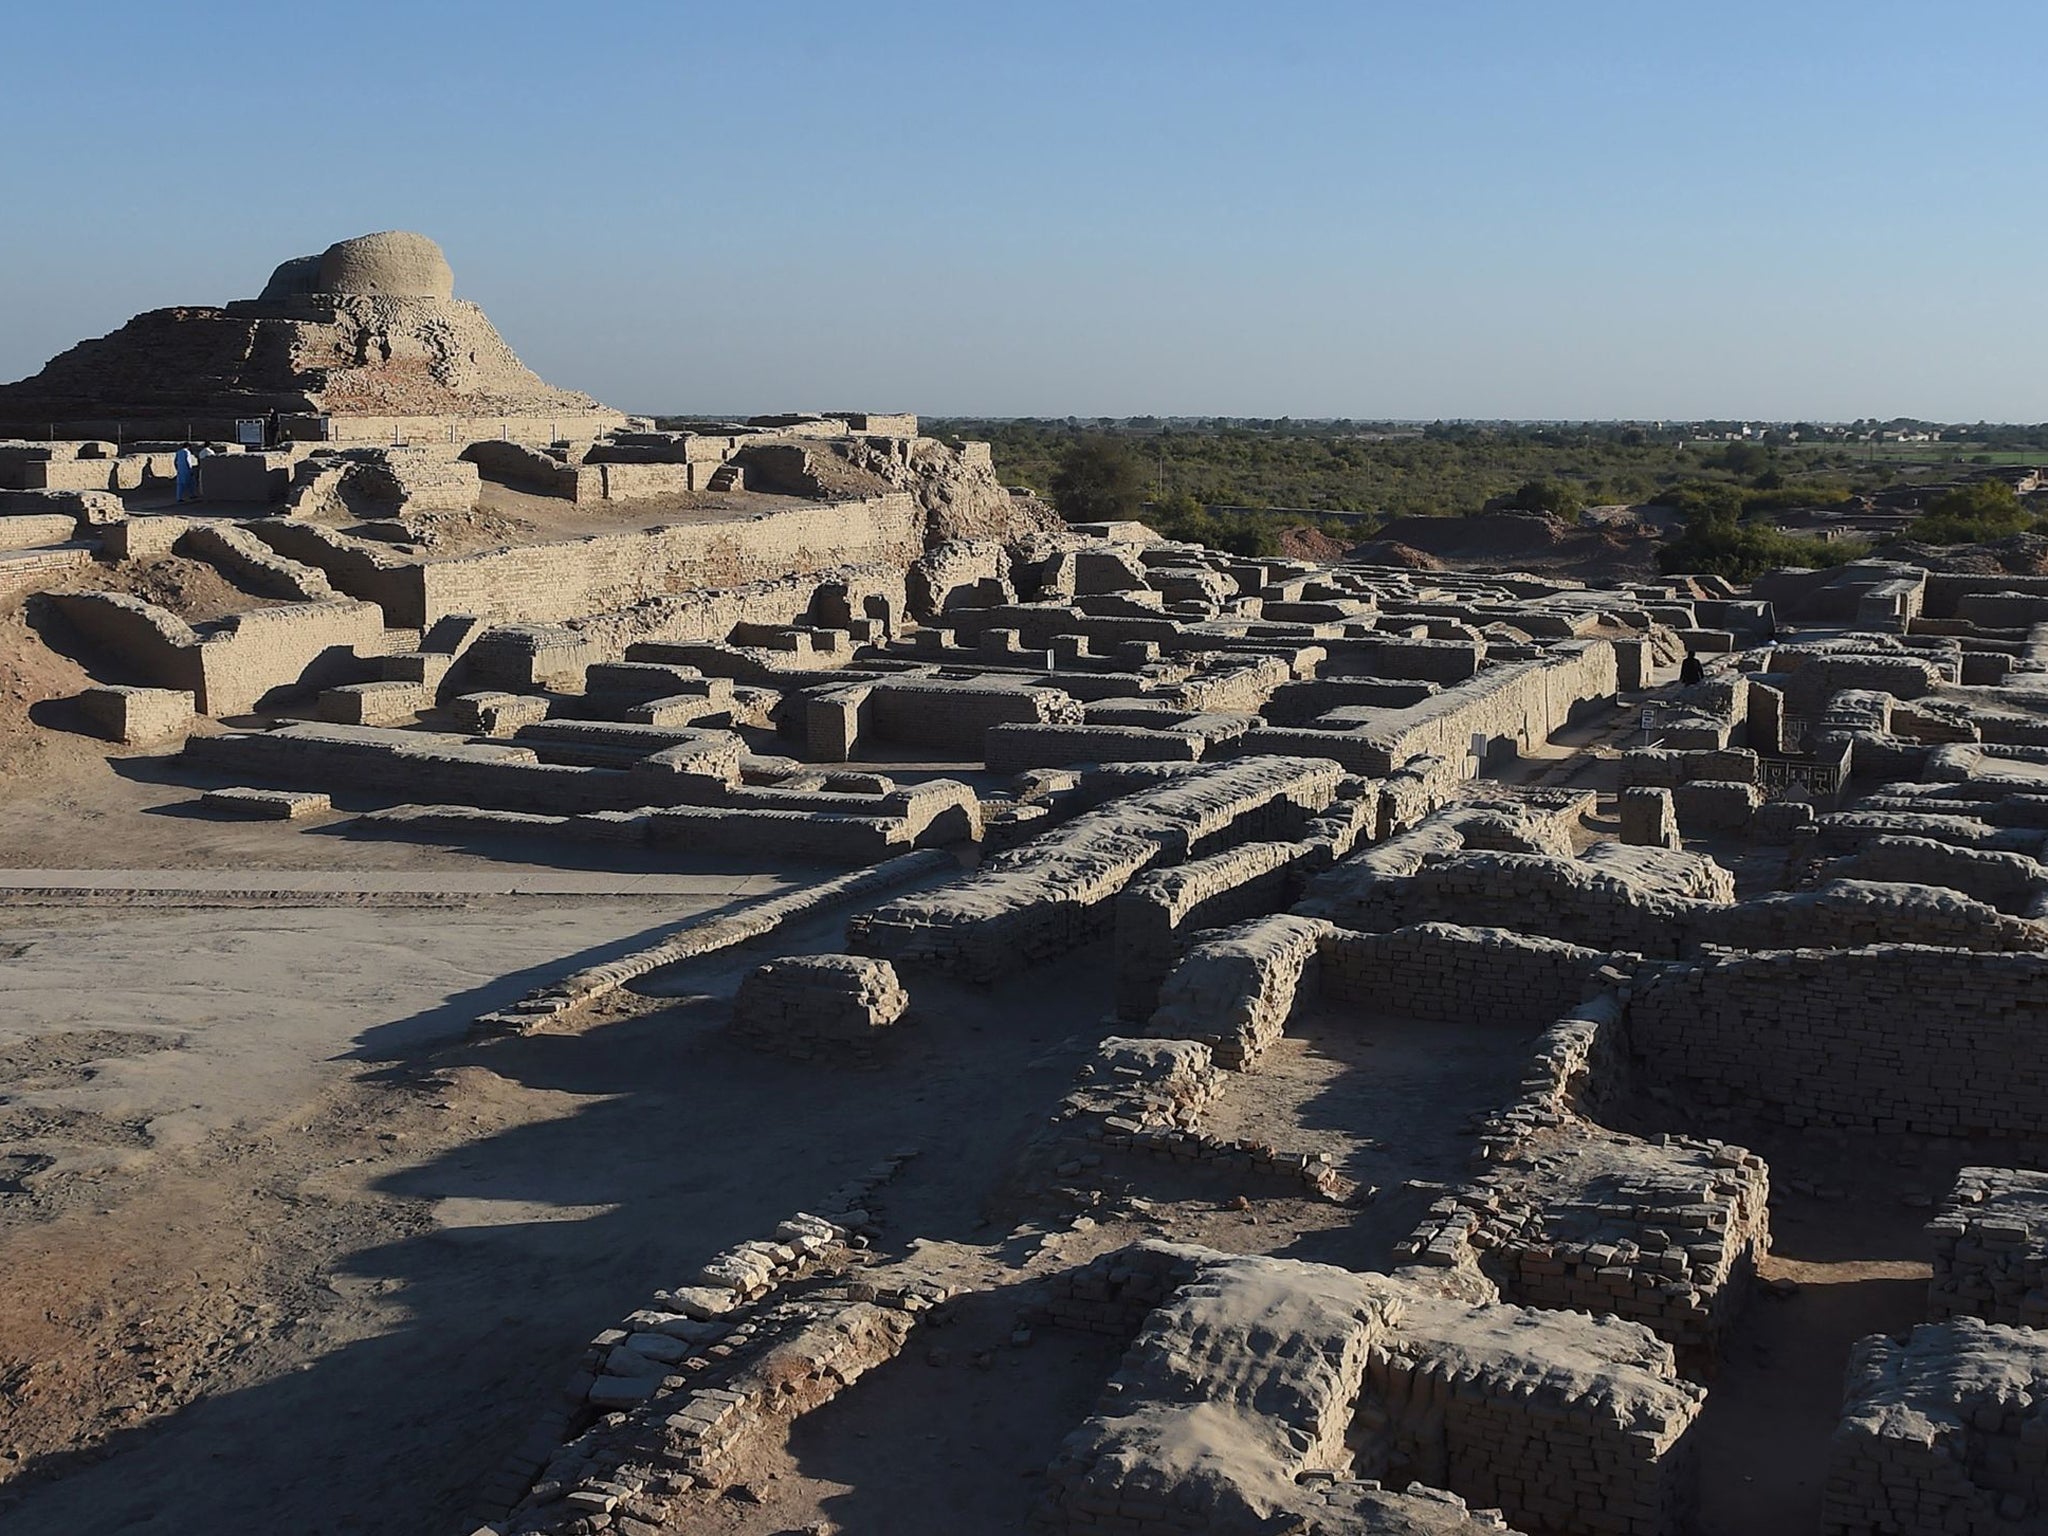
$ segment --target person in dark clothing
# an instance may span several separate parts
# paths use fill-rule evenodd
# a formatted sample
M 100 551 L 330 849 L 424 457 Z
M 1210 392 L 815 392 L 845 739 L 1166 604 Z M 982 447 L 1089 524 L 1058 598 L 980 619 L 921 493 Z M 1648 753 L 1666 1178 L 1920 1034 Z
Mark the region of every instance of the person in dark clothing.
M 1698 684 L 1703 680 L 1704 666 L 1696 654 L 1688 653 L 1681 664 L 1680 675 L 1680 684 L 1687 686 Z

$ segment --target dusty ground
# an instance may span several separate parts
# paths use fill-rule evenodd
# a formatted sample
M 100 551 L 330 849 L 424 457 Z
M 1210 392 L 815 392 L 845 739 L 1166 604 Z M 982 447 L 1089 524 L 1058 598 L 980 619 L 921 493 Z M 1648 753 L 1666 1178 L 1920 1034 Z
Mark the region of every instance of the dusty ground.
M 1797 1134 L 1778 1127 L 1747 1125 L 1713 1130 L 1761 1152 L 1772 1169 L 1773 1250 L 1763 1276 L 1787 1294 L 1761 1296 L 1741 1319 L 1710 1392 L 1697 1432 L 1702 1460 L 1701 1536 L 1803 1536 L 1818 1528 L 1828 1443 L 1839 1414 L 1849 1349 L 1858 1338 L 1904 1331 L 1926 1320 L 1926 1293 L 1931 1270 L 1925 1224 L 1962 1165 L 2039 1166 L 2040 1148 L 1935 1138 Z
M 663 1282 L 907 1143 L 926 1150 L 886 1195 L 891 1230 L 973 1241 L 983 1200 L 1016 1139 L 1058 1094 L 1096 1030 L 1105 999 L 1085 984 L 976 1008 L 929 988 L 899 1052 L 874 1073 L 824 1074 L 727 1045 L 719 1028 L 732 987 L 757 958 L 742 953 L 676 974 L 685 996 L 560 1035 L 454 1048 L 392 1068 L 363 1068 L 286 1116 L 215 1137 L 193 1156 L 168 1158 L 134 1195 L 0 1239 L 0 1290 L 8 1308 L 6 1437 L 27 1470 L 0 1511 L 7 1529 L 409 1532 L 451 1528 L 567 1370 L 579 1341 Z M 66 1453 L 82 1437 L 120 1454 L 107 1461 Z M 51 1279 L 71 1275 L 62 1306 L 49 1306 Z M 839 942 L 830 921 L 804 947 Z

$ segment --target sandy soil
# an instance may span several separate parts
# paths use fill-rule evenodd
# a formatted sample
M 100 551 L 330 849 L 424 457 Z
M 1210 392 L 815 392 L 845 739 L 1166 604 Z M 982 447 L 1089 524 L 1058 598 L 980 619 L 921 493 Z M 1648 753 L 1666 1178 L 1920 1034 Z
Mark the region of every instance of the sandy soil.
M 886 1194 L 891 1231 L 972 1242 L 983 1201 L 1014 1145 L 1062 1088 L 1101 1025 L 1107 993 L 1082 970 L 1072 984 L 972 1007 L 940 987 L 926 988 L 900 1049 L 874 1073 L 826 1074 L 730 1046 L 719 1030 L 733 986 L 757 956 L 715 957 L 670 978 L 678 996 L 558 1034 L 409 1055 L 406 1067 L 365 1070 L 282 1118 L 220 1138 L 151 1181 L 148 1196 L 26 1228 L 18 1260 L 0 1250 L 0 1379 L 9 1382 L 3 1434 L 29 1472 L 0 1497 L 0 1524 L 9 1529 L 409 1532 L 451 1529 L 567 1370 L 579 1340 L 703 1259 L 907 1143 L 927 1150 Z M 836 946 L 837 922 L 797 937 L 797 948 Z M 50 1307 L 49 1279 L 70 1274 L 64 1305 Z

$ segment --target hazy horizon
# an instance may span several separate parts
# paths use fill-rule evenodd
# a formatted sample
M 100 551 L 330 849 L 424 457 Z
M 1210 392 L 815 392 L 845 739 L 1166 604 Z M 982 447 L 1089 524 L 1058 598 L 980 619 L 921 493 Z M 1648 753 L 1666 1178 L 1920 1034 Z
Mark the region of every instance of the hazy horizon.
M 276 263 L 371 229 L 416 228 L 442 242 L 458 281 L 541 376 L 637 413 L 854 408 L 979 417 L 1228 416 L 1410 420 L 2048 421 L 2047 323 L 2035 299 L 2044 233 L 2032 156 L 2048 111 L 2024 83 L 2048 16 L 2011 2 L 1924 8 L 1821 0 L 1792 12 L 1743 0 L 1696 15 L 1602 2 L 1544 9 L 1501 4 L 1044 7 L 962 16 L 943 6 L 883 0 L 858 16 L 811 3 L 719 9 L 620 3 L 569 27 L 560 11 L 522 4 L 368 5 L 302 39 L 272 6 L 156 7 L 116 0 L 87 27 L 52 7 L 23 13 L 10 34 L 25 69 L 0 104 L 20 153 L 7 168 L 11 237 L 0 248 L 0 378 L 15 379 L 144 309 L 253 296 Z

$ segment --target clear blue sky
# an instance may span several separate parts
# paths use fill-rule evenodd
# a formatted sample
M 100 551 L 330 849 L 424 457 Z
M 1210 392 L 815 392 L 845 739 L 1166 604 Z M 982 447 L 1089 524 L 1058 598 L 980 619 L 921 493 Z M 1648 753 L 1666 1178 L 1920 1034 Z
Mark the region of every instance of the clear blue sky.
M 2048 9 L 2034 3 L 1496 3 L 1492 0 L 1014 3 L 366 3 L 341 8 L 119 1 L 11 10 L 0 109 L 0 379 L 150 307 L 252 296 L 275 262 L 375 228 L 416 228 L 442 241 L 458 283 L 544 376 L 634 410 L 914 409 L 930 413 L 1597 417 L 2048 418 L 2044 57 Z

